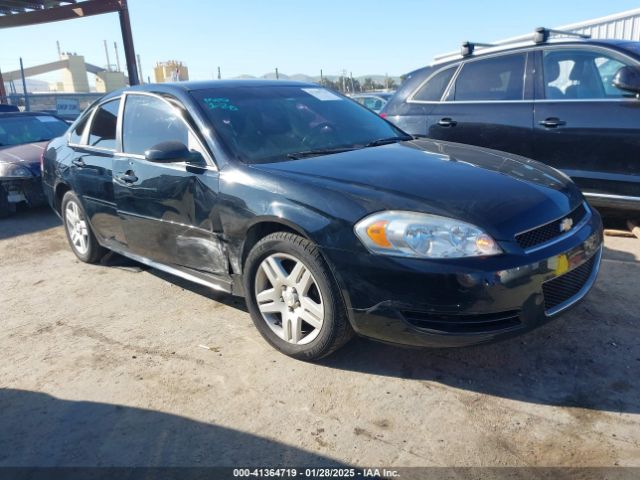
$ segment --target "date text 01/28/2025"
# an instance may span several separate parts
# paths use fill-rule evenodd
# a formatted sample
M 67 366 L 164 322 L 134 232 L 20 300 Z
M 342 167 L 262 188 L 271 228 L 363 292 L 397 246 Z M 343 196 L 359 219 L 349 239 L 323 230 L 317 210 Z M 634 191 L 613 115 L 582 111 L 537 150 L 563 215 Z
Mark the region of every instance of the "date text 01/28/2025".
M 398 470 L 374 468 L 306 468 L 302 469 L 290 468 L 240 468 L 233 470 L 233 477 L 238 478 L 248 477 L 267 478 L 344 478 L 367 477 L 379 478 L 382 477 L 386 478 L 399 477 Z

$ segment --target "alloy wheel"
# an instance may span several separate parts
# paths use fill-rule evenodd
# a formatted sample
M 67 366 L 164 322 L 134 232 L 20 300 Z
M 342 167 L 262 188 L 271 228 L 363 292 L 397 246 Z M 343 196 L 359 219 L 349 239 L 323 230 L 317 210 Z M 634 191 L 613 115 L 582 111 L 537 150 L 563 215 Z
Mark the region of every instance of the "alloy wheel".
M 296 345 L 308 344 L 318 336 L 323 325 L 325 312 L 322 296 L 316 280 L 311 272 L 303 262 L 293 256 L 282 253 L 276 253 L 265 258 L 259 265 L 255 279 L 255 295 L 257 304 L 263 318 L 271 330 L 283 340 Z
M 65 221 L 67 230 L 73 246 L 80 255 L 85 255 L 89 248 L 89 233 L 86 221 L 80 208 L 76 202 L 72 200 L 67 202 L 65 213 Z

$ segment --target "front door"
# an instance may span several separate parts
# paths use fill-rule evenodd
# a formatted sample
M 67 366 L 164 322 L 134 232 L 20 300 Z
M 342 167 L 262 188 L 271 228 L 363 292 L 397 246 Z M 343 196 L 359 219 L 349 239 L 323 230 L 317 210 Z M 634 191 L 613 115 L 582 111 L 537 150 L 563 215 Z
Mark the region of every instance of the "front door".
M 631 94 L 619 90 L 612 85 L 612 79 L 618 69 L 634 62 L 615 52 L 599 48 L 588 47 L 580 48 L 545 48 L 537 62 L 542 64 L 543 74 L 539 81 L 534 117 L 534 158 L 562 170 L 570 176 L 587 195 L 596 194 L 631 196 L 640 196 L 640 101 Z
M 184 113 L 166 99 L 153 95 L 127 94 L 124 109 L 122 131 L 122 154 L 116 156 L 114 163 L 114 189 L 119 213 L 123 220 L 129 250 L 133 253 L 154 261 L 169 265 L 175 265 L 204 272 L 220 274 L 228 272 L 226 259 L 220 238 L 221 231 L 214 217 L 215 208 L 218 197 L 218 173 L 213 164 L 208 167 L 195 167 L 184 162 L 176 163 L 156 163 L 145 160 L 144 152 L 157 144 L 168 141 L 178 141 L 210 158 L 202 144 L 181 117 Z

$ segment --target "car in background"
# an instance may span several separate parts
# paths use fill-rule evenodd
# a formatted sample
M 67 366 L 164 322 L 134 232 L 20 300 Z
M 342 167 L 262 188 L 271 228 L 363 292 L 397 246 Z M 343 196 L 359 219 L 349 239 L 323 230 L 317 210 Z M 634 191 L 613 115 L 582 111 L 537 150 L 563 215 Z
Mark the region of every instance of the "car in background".
M 62 217 L 71 250 L 84 262 L 97 263 L 107 249 L 213 289 L 244 296 L 254 323 L 266 341 L 285 354 L 312 361 L 332 353 L 357 333 L 383 341 L 409 345 L 452 347 L 486 342 L 525 332 L 554 318 L 581 300 L 593 285 L 598 271 L 602 247 L 602 221 L 568 177 L 539 162 L 491 150 L 446 142 L 414 139 L 376 114 L 341 95 L 313 84 L 287 81 L 222 81 L 149 84 L 109 93 L 81 116 L 66 134 L 51 141 L 43 158 L 43 183 L 50 206 Z M 122 305 L 132 315 L 136 302 Z
M 380 113 L 383 108 L 392 96 L 393 96 L 394 92 L 370 92 L 366 93 L 355 93 L 348 96 L 353 99 L 367 108 L 375 112 L 376 113 Z
M 18 112 L 20 111 L 18 107 L 14 105 L 8 104 L 4 104 L 0 103 L 0 113 L 11 112 Z
M 410 134 L 492 148 L 536 159 L 562 171 L 575 181 L 591 204 L 637 215 L 640 207 L 640 42 L 562 38 L 553 38 L 543 35 L 534 41 L 482 48 L 466 43 L 461 54 L 451 56 L 411 73 L 383 111 L 385 117 Z
M 0 217 L 5 217 L 14 212 L 17 205 L 22 203 L 31 207 L 45 205 L 46 201 L 42 190 L 40 160 L 47 142 L 53 138 L 59 136 L 65 132 L 69 125 L 61 119 L 51 114 L 39 112 L 12 112 L 8 113 L 0 113 Z

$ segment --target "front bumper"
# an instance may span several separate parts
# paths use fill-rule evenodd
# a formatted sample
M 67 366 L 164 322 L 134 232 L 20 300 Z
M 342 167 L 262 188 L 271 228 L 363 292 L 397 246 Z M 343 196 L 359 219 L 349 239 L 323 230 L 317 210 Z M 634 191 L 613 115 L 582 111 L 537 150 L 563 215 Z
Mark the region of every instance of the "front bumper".
M 43 189 L 41 176 L 26 177 L 8 178 L 0 177 L 0 194 L 4 195 L 8 204 L 16 204 L 24 202 L 31 207 L 41 206 L 46 204 L 46 200 Z
M 586 295 L 595 281 L 599 269 L 603 242 L 601 218 L 594 210 L 589 220 L 568 237 L 530 253 L 525 253 L 512 245 L 505 248 L 505 254 L 493 257 L 443 260 L 409 259 L 327 249 L 323 250 L 332 267 L 346 302 L 351 323 L 358 334 L 385 342 L 415 346 L 452 347 L 483 343 L 516 335 L 540 326 L 577 303 Z

